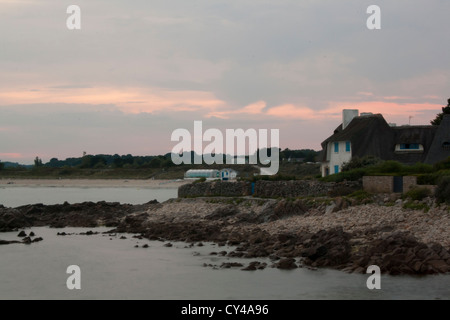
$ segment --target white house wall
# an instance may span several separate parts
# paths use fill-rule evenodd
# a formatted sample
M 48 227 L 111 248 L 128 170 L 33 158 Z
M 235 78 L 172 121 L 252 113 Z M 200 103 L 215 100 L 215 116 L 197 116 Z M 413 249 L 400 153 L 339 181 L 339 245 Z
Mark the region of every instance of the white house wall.
M 350 161 L 352 152 L 351 153 L 351 148 L 350 146 L 350 151 L 346 151 L 346 141 L 340 141 L 339 144 L 339 151 L 337 154 L 335 151 L 334 142 L 330 142 L 328 145 L 329 155 L 329 169 L 330 174 L 334 174 L 335 172 L 334 168 L 337 164 L 339 167 L 339 172 L 341 172 L 342 166 L 345 163 Z

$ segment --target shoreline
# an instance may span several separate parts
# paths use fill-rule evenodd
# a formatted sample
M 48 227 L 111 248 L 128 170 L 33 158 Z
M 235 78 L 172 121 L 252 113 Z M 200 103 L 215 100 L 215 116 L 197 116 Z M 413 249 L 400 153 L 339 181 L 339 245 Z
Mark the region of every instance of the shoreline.
M 364 273 L 369 265 L 379 265 L 382 273 L 394 275 L 408 274 L 413 275 L 424 275 L 450 272 L 450 213 L 447 206 L 431 204 L 429 211 L 404 209 L 400 201 L 392 206 L 375 203 L 366 204 L 356 203 L 346 206 L 342 206 L 342 198 L 334 199 L 335 205 L 317 201 L 312 204 L 301 200 L 267 199 L 244 197 L 229 198 L 225 197 L 205 197 L 201 198 L 174 198 L 161 203 L 153 201 L 140 205 L 130 205 L 100 201 L 74 204 L 46 205 L 28 205 L 15 208 L 0 208 L 0 231 L 15 231 L 34 226 L 49 226 L 53 228 L 107 226 L 114 233 L 133 233 L 150 240 L 181 241 L 192 244 L 204 241 L 216 242 L 220 247 L 226 245 L 237 246 L 236 250 L 228 253 L 228 257 L 240 257 L 256 259 L 270 258 L 273 268 L 290 269 L 299 267 L 330 268 L 349 272 Z M 254 270 L 266 267 L 253 260 L 245 270 Z
M 155 180 L 149 179 L 145 180 L 141 179 L 39 179 L 18 179 L 0 179 L 0 188 L 29 187 L 55 187 L 62 188 L 66 187 L 93 188 L 107 188 L 116 187 L 121 188 L 125 187 L 136 188 L 161 189 L 170 189 L 177 188 L 183 185 L 192 182 L 178 179 L 176 180 Z

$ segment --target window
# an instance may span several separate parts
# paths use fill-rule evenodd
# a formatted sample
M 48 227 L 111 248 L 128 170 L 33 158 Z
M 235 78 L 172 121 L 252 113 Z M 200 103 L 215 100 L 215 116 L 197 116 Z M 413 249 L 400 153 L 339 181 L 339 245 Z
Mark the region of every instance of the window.
M 339 142 L 335 142 L 334 145 L 334 151 L 335 153 L 339 153 Z
M 336 173 L 334 174 L 339 173 L 339 165 L 335 165 L 334 168 L 334 173 Z
M 442 148 L 445 150 L 450 150 L 450 142 L 448 141 L 442 143 Z
M 409 144 L 400 144 L 400 149 L 403 150 L 418 150 L 420 147 L 420 145 L 416 143 L 413 143 Z
M 346 141 L 346 152 L 350 152 L 351 150 L 351 145 L 350 141 Z

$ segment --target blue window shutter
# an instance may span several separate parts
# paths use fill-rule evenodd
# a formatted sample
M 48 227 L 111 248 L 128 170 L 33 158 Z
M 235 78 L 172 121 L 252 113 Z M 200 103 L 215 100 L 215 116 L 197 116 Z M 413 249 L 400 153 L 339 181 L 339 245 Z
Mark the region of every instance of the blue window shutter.
M 334 145 L 334 152 L 338 153 L 339 151 L 339 142 L 335 142 Z
M 350 152 L 351 150 L 351 145 L 350 141 L 346 141 L 346 152 Z
M 339 167 L 340 166 L 336 165 L 334 167 L 334 173 L 339 173 Z

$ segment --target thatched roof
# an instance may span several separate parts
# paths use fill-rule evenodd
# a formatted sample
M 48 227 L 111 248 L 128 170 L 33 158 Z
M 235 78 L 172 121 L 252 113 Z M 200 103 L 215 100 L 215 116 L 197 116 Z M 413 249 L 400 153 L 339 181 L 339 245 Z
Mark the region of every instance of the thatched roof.
M 425 163 L 432 164 L 442 161 L 450 157 L 450 151 L 448 147 L 444 147 L 445 142 L 450 143 L 450 115 L 444 115 L 440 125 L 437 127 L 435 135 L 432 143 L 425 159 Z
M 384 160 L 394 160 L 409 164 L 420 162 L 434 163 L 450 156 L 450 151 L 448 150 L 443 154 L 441 146 L 444 140 L 450 142 L 450 116 L 446 116 L 441 126 L 410 126 L 390 127 L 381 114 L 374 114 L 355 117 L 343 131 L 342 125 L 335 129 L 333 134 L 322 143 L 323 150 L 321 160 L 327 161 L 328 148 L 328 142 L 351 141 L 352 147 L 352 157 L 374 156 Z M 424 149 L 423 152 L 395 152 L 395 146 L 398 144 L 410 144 L 417 143 L 423 145 Z
M 323 156 L 323 161 L 326 161 L 327 149 L 328 142 L 351 141 L 352 145 L 352 157 L 362 157 L 368 155 L 374 156 L 383 159 L 390 159 L 393 155 L 393 150 L 384 146 L 387 144 L 392 146 L 393 140 L 393 136 L 389 126 L 381 114 L 371 115 L 355 117 L 344 130 L 337 128 L 334 134 L 327 139 L 321 144 L 324 151 Z

